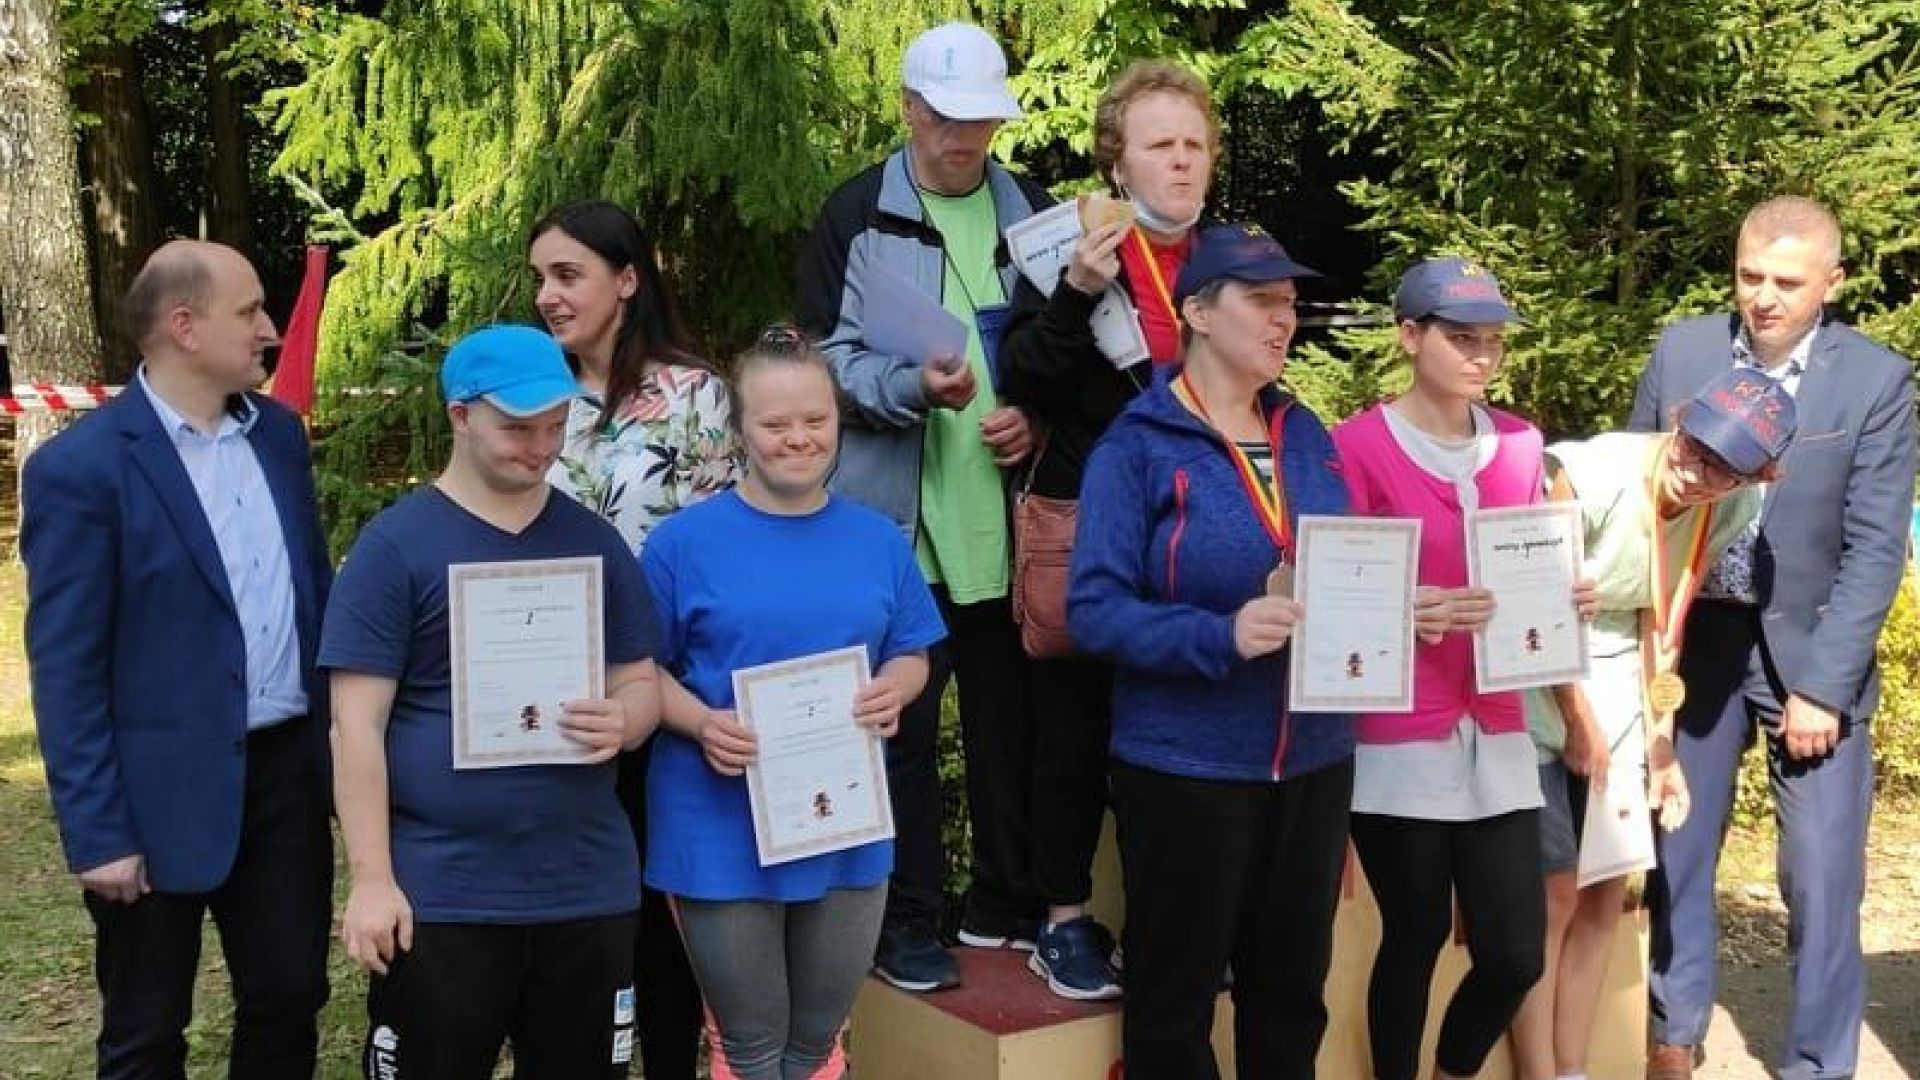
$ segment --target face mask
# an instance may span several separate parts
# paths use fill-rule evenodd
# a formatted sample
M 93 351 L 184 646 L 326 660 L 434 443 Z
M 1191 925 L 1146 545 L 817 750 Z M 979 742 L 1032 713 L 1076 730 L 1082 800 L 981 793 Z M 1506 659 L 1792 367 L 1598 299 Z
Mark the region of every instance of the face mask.
M 1170 234 L 1181 233 L 1195 225 L 1201 216 L 1201 210 L 1197 209 L 1191 216 L 1183 221 L 1175 221 L 1160 217 L 1145 201 L 1135 198 L 1125 184 L 1116 182 L 1123 196 L 1127 197 L 1133 204 L 1135 217 L 1138 223 L 1149 231 L 1162 234 Z

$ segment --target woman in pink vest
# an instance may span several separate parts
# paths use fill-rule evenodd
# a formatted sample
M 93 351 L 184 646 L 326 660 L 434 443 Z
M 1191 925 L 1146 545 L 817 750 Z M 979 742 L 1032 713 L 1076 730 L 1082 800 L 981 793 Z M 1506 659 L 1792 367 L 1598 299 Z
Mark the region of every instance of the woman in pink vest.
M 1395 297 L 1400 345 L 1412 360 L 1413 384 L 1405 394 L 1350 419 L 1333 430 L 1355 514 L 1422 520 L 1416 616 L 1418 635 L 1413 712 L 1359 717 L 1351 834 L 1382 915 L 1383 935 L 1370 980 L 1368 1012 L 1374 1075 L 1382 1080 L 1416 1080 L 1433 967 L 1452 926 L 1456 896 L 1473 966 L 1447 1007 L 1431 1075 L 1439 1079 L 1475 1075 L 1542 971 L 1545 910 L 1538 821 L 1541 798 L 1534 752 L 1517 693 L 1477 693 L 1471 635 L 1493 611 L 1490 591 L 1468 587 L 1464 521 L 1471 510 L 1540 502 L 1543 488 L 1543 437 L 1530 423 L 1482 403 L 1502 357 L 1506 324 L 1517 319 L 1490 273 L 1460 259 L 1421 262 L 1404 276 Z M 1581 590 L 1583 611 L 1592 607 L 1590 590 Z

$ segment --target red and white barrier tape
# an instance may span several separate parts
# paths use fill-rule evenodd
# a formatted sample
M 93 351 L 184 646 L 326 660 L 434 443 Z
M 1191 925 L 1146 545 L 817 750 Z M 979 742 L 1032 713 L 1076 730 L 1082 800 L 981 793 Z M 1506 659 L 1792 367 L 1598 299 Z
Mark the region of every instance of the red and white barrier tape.
M 117 385 L 107 386 L 99 384 L 70 385 L 37 382 L 14 385 L 11 396 L 0 397 L 0 413 L 16 415 L 28 412 L 57 412 L 92 409 L 106 402 L 124 388 Z

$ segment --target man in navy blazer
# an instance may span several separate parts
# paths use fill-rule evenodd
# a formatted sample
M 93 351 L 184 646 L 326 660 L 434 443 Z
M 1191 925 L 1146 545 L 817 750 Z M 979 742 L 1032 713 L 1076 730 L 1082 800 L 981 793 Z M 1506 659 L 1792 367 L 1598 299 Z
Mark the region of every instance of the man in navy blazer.
M 1808 199 L 1778 197 L 1749 212 L 1735 251 L 1736 314 L 1685 319 L 1663 332 L 1638 385 L 1630 426 L 1641 431 L 1671 426 L 1671 410 L 1729 365 L 1747 365 L 1768 372 L 1796 397 L 1800 429 L 1755 525 L 1714 564 L 1686 621 L 1679 669 L 1686 696 L 1677 713 L 1676 752 L 1692 792 L 1693 813 L 1660 843 L 1661 868 L 1649 884 L 1653 912 L 1650 1080 L 1689 1077 L 1712 1011 L 1717 973 L 1716 869 L 1740 759 L 1757 734 L 1764 736 L 1779 827 L 1779 886 L 1789 910 L 1795 999 L 1776 1074 L 1789 1079 L 1854 1076 L 1866 992 L 1859 923 L 1873 776 L 1870 719 L 1879 698 L 1876 639 L 1901 579 L 1916 476 L 1911 362 L 1822 313 L 1841 277 L 1839 224 L 1826 208 Z
M 26 638 L 37 727 L 63 846 L 96 928 L 96 975 L 103 1004 L 97 1074 L 104 1078 L 182 1077 L 203 918 L 210 910 L 220 933 L 236 1004 L 229 1074 L 236 1078 L 305 1078 L 316 1067 L 316 1014 L 326 999 L 331 877 L 326 701 L 313 667 L 319 624 L 331 573 L 317 517 L 308 446 L 298 418 L 252 389 L 264 376 L 262 354 L 278 340 L 254 268 L 232 248 L 177 240 L 156 251 L 133 282 L 125 303 L 129 331 L 144 353 L 139 375 L 120 395 L 30 456 L 23 475 L 21 551 L 29 575 Z

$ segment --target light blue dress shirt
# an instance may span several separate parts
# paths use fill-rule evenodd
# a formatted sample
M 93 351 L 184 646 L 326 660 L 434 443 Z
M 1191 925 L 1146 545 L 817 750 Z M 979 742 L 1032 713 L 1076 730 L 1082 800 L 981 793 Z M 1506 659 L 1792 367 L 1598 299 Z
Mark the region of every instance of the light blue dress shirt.
M 197 430 L 154 391 L 141 367 L 137 379 L 181 459 L 218 546 L 243 634 L 246 659 L 247 724 L 254 731 L 306 713 L 309 704 L 302 681 L 293 584 L 288 553 L 273 495 L 248 435 L 258 419 L 258 408 L 246 400 L 244 415 L 223 414 L 217 431 L 210 436 Z

